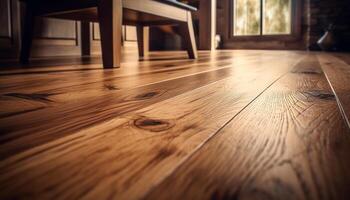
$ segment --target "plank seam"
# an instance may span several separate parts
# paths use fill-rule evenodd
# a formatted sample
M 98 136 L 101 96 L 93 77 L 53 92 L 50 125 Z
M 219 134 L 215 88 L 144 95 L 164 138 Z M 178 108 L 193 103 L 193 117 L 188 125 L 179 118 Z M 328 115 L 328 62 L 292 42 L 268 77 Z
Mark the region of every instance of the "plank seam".
M 164 182 L 184 164 L 186 160 L 187 160 L 194 156 L 203 146 L 209 142 L 223 129 L 241 113 L 249 106 L 266 91 L 273 85 L 283 77 L 287 75 L 290 71 L 287 72 L 282 74 L 255 97 L 246 105 L 230 119 L 226 122 L 225 122 L 223 126 L 221 127 L 215 132 L 211 135 L 204 141 L 194 149 L 192 153 L 191 153 L 181 161 L 179 162 L 178 166 L 175 167 L 174 170 L 164 177 L 164 179 L 157 184 L 155 185 L 147 192 L 145 194 L 141 199 L 142 199 L 148 196 L 151 192 L 155 190 L 155 188 L 162 184 Z M 296 64 L 292 65 L 295 66 L 295 65 Z M 300 61 L 296 62 L 297 63 Z
M 328 76 L 328 75 L 324 69 L 325 68 L 321 65 L 320 65 L 322 70 L 323 71 L 327 81 L 332 91 L 335 96 L 336 101 L 341 114 L 343 118 L 349 129 L 350 129 L 350 122 L 345 111 L 342 103 L 337 94 L 337 93 L 334 88 Z M 319 59 L 319 56 L 317 56 L 318 61 L 320 64 Z

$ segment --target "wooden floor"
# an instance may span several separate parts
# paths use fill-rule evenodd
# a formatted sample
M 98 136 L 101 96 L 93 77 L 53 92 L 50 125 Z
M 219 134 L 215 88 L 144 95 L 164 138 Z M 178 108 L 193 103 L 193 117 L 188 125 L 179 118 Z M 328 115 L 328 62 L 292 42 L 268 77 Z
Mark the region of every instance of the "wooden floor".
M 25 199 L 151 199 L 198 200 L 213 199 L 305 199 L 309 200 L 350 199 L 350 54 L 335 54 L 282 51 L 229 50 L 213 52 L 200 52 L 198 60 L 187 60 L 184 52 L 154 53 L 144 61 L 137 61 L 136 52 L 125 52 L 121 69 L 102 70 L 99 58 L 87 59 L 83 65 L 76 62 L 74 58 L 65 61 L 37 60 L 30 66 L 3 65 L 0 71 L 0 200 Z

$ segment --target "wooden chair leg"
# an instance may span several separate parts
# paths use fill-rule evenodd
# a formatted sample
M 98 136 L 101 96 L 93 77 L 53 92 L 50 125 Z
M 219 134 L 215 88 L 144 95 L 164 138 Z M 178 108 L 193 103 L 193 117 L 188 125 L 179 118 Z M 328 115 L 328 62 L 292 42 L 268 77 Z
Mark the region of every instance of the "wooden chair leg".
M 187 22 L 183 23 L 180 24 L 180 26 L 182 37 L 184 41 L 185 47 L 188 53 L 189 57 L 189 58 L 194 59 L 198 58 L 197 48 L 195 38 L 193 26 L 193 24 L 191 12 L 187 12 Z
M 137 26 L 137 38 L 138 46 L 139 56 L 140 58 L 148 56 L 149 48 L 149 27 L 139 26 Z
M 25 10 L 25 14 L 23 28 L 21 35 L 21 39 L 20 58 L 19 56 L 20 63 L 25 64 L 27 64 L 29 60 L 32 44 L 33 31 L 34 27 L 34 20 L 35 20 L 31 6 L 26 3 Z
M 100 28 L 102 56 L 104 68 L 120 67 L 121 57 L 121 49 L 122 27 L 122 0 L 105 0 L 99 1 L 98 8 L 98 13 Z
M 90 56 L 91 54 L 91 45 L 90 38 L 91 40 L 90 29 L 90 22 L 84 21 L 82 21 L 81 24 L 81 55 L 84 56 Z

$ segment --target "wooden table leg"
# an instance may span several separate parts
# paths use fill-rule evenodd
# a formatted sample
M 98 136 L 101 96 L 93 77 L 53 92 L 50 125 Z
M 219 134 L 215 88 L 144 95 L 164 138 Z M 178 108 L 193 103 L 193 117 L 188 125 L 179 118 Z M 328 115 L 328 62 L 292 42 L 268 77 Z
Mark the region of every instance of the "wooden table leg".
M 137 26 L 137 40 L 138 44 L 139 56 L 140 58 L 145 57 L 148 55 L 149 49 L 149 27 L 143 26 Z
M 187 50 L 189 57 L 189 58 L 194 59 L 198 58 L 197 48 L 195 38 L 193 26 L 193 24 L 191 12 L 188 11 L 187 14 L 187 22 L 181 23 L 180 26 L 182 37 L 184 41 L 185 47 Z
M 121 49 L 122 27 L 122 15 L 123 17 L 122 8 L 122 0 L 100 0 L 98 6 L 98 14 L 100 26 L 101 41 L 102 53 L 103 64 L 104 68 L 120 67 L 121 59 Z
M 91 38 L 90 31 L 90 22 L 86 21 L 82 21 L 81 24 L 81 55 L 84 56 L 90 56 L 91 54 L 91 47 L 90 36 Z
M 28 2 L 26 2 L 25 7 L 25 15 L 24 20 L 23 29 L 21 37 L 22 38 L 20 52 L 20 63 L 25 64 L 27 64 L 29 61 L 30 54 L 32 45 L 32 41 L 34 25 L 34 18 L 33 9 L 31 5 L 30 6 Z

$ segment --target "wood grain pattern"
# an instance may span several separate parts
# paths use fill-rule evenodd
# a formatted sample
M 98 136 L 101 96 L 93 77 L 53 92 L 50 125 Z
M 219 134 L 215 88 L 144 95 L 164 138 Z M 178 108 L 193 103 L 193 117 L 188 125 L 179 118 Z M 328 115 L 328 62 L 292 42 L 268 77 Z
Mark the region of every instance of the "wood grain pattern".
M 330 84 L 333 90 L 336 95 L 339 106 L 346 121 L 350 128 L 350 64 L 346 62 L 350 60 L 349 58 L 343 60 L 339 59 L 334 56 L 326 55 L 320 55 L 318 57 L 323 69 Z
M 336 101 L 346 85 L 339 84 L 347 81 L 344 71 L 349 66 L 333 54 L 280 51 L 233 51 L 199 52 L 199 58 L 195 61 L 186 60 L 185 52 L 151 53 L 147 59 L 138 62 L 136 44 L 134 50 L 128 50 L 123 62 L 124 68 L 109 70 L 101 70 L 101 65 L 91 64 L 59 65 L 40 68 L 36 66 L 26 69 L 7 69 L 0 72 L 0 199 L 305 199 L 348 199 L 350 180 L 348 155 L 350 151 L 350 133 Z
M 340 114 L 332 91 L 320 69 L 315 56 L 310 56 L 274 84 L 220 131 L 160 185 L 150 192 L 146 199 L 319 199 L 349 199 L 348 187 L 350 183 L 350 174 L 348 170 L 350 163 L 347 155 L 350 151 L 350 133 Z
M 213 73 L 206 73 L 150 85 L 133 89 L 120 95 L 120 90 L 111 87 L 109 94 L 85 100 L 76 102 L 55 106 L 50 106 L 50 102 L 40 102 L 29 104 L 24 112 L 22 107 L 24 103 L 19 104 L 18 102 L 29 102 L 27 101 L 18 101 L 11 103 L 12 98 L 8 97 L 5 102 L 8 105 L 14 104 L 19 107 L 17 112 L 13 111 L 9 112 L 5 110 L 2 115 L 3 117 L 0 121 L 0 126 L 7 134 L 0 136 L 0 143 L 5 146 L 10 146 L 7 148 L 3 148 L 4 152 L 1 152 L 2 156 L 40 144 L 49 140 L 64 136 L 73 132 L 104 121 L 108 119 L 149 105 L 169 98 L 224 78 L 234 73 L 224 69 L 224 70 Z M 42 123 L 43 117 L 50 123 Z M 19 125 L 22 129 L 16 129 Z M 98 117 L 91 116 L 92 113 Z M 22 146 L 17 144 L 22 142 Z
M 17 154 L 7 158 L 0 163 L 0 171 L 5 173 L 0 177 L 0 184 L 2 188 L 1 197 L 6 198 L 28 197 L 65 199 L 70 198 L 83 198 L 104 199 L 108 198 L 129 199 L 135 199 L 139 198 L 170 173 L 186 158 L 248 104 L 267 87 L 292 67 L 297 60 L 296 57 L 291 56 L 281 61 L 274 61 L 248 66 L 243 66 L 235 68 L 232 76 L 141 109 L 121 115 L 115 116 L 110 119 L 67 136 Z M 100 114 L 90 110 L 90 119 L 100 118 Z M 107 109 L 93 100 L 90 105 L 92 109 L 98 105 L 102 110 Z M 18 147 L 18 144 L 8 145 L 4 148 Z M 45 134 L 50 134 L 55 129 L 51 129 Z M 78 109 L 74 114 L 86 109 Z M 66 119 L 71 124 L 77 123 Z M 20 143 L 24 145 L 29 139 Z M 89 119 L 83 123 L 88 125 Z M 19 182 L 15 177 L 21 177 Z M 208 111 L 213 114 L 207 116 Z M 69 123 L 63 126 L 68 127 Z
M 20 85 L 17 79 L 4 79 L 4 86 L 8 82 L 15 80 L 11 87 L 0 90 L 1 91 L 8 91 L 2 95 L 0 102 L 3 106 L 0 110 L 0 127 L 5 133 L 0 138 L 1 145 L 9 146 L 0 153 L 4 156 L 62 137 L 84 128 L 91 126 L 118 115 L 135 110 L 191 90 L 224 78 L 233 75 L 235 70 L 253 66 L 258 70 L 264 66 L 255 67 L 261 61 L 267 62 L 273 59 L 267 54 L 258 54 L 251 57 L 247 56 L 236 57 L 228 63 L 226 58 L 221 64 L 219 56 L 212 60 L 208 66 L 200 63 L 195 67 L 184 66 L 180 64 L 181 68 L 174 70 L 159 71 L 157 66 L 153 72 L 141 73 L 139 75 L 125 76 L 110 72 L 112 77 L 107 76 L 99 81 L 101 74 L 93 72 L 89 75 L 90 82 L 85 83 L 86 79 L 76 79 L 75 86 L 65 86 L 66 82 L 71 84 L 71 74 L 63 73 L 68 77 L 60 77 L 58 82 L 51 81 L 44 79 L 38 79 L 38 75 L 32 76 L 15 76 L 24 81 Z M 45 87 L 40 90 L 34 90 L 36 85 Z M 34 85 L 27 83 L 28 79 L 33 81 Z M 92 112 L 100 117 L 91 117 Z M 47 123 L 42 124 L 44 118 Z M 106 76 L 105 72 L 102 77 Z
M 124 89 L 129 89 L 176 78 L 193 75 L 226 68 L 228 69 L 243 65 L 251 65 L 258 62 L 272 60 L 276 55 L 270 55 L 266 53 L 249 54 L 249 56 L 236 52 L 223 52 L 212 58 L 208 57 L 208 53 L 201 53 L 201 58 L 194 62 L 186 60 L 164 61 L 152 61 L 152 65 L 147 61 L 141 62 L 137 65 L 132 64 L 120 70 L 115 70 L 107 72 L 99 69 L 90 71 L 81 70 L 67 71 L 63 70 L 54 71 L 50 69 L 34 70 L 29 74 L 25 73 L 32 70 L 13 70 L 15 74 L 9 70 L 7 71 L 8 77 L 4 73 L 0 81 L 0 91 L 1 95 L 0 102 L 4 106 L 0 109 L 1 117 L 10 116 L 39 109 L 56 106 L 66 102 L 73 106 L 73 103 L 90 97 L 103 96 L 110 93 L 124 93 Z M 38 99 L 38 97 L 45 98 L 45 101 Z M 230 70 L 225 70 L 227 74 Z M 155 55 L 163 55 L 163 53 Z M 49 73 L 44 76 L 45 73 Z
M 224 68 L 230 68 L 242 65 L 251 65 L 262 60 L 267 61 L 276 57 L 263 54 L 259 54 L 255 56 L 233 56 L 233 58 L 226 56 L 219 56 L 212 60 L 204 59 L 197 62 L 175 62 L 170 65 L 168 61 L 155 64 L 143 71 L 142 64 L 138 70 L 129 68 L 127 70 L 115 71 L 108 73 L 100 70 L 89 72 L 76 71 L 71 73 L 55 73 L 45 76 L 40 76 L 40 74 L 26 75 L 20 75 L 4 77 L 0 80 L 0 93 L 2 96 L 0 103 L 8 104 L 8 103 L 21 105 L 23 106 L 10 106 L 5 109 L 0 110 L 1 115 L 6 116 L 33 110 L 34 108 L 51 107 L 58 104 L 77 101 L 91 97 L 101 96 L 109 93 L 122 92 L 122 90 L 163 81 L 180 77 L 213 71 Z M 46 96 L 48 101 L 38 103 L 27 98 L 24 100 L 29 102 L 23 105 L 23 98 L 8 98 L 8 95 L 14 93 L 20 94 L 16 97 L 29 96 Z M 162 63 L 167 67 L 161 68 Z

